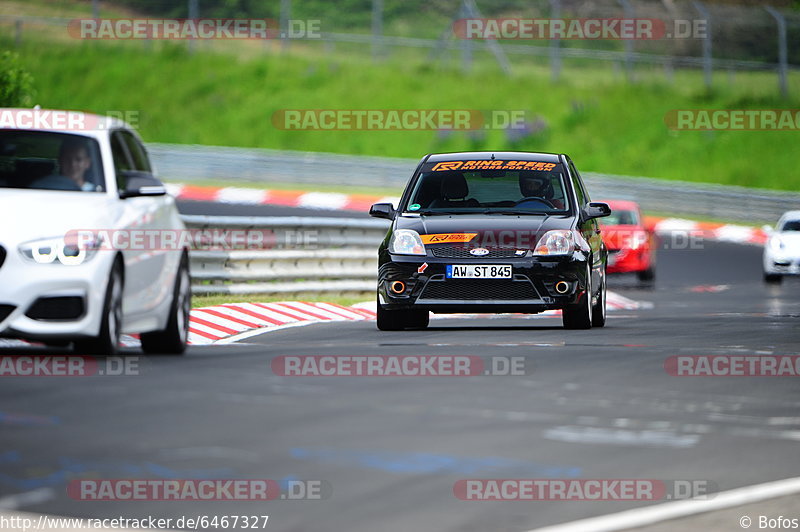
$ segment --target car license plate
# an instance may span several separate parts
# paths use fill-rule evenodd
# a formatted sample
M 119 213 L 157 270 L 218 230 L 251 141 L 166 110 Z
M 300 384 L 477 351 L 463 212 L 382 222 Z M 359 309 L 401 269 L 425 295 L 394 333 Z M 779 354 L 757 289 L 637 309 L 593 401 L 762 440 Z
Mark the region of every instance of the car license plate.
M 512 278 L 512 265 L 447 265 L 446 270 L 446 278 L 464 278 L 487 279 L 501 279 Z

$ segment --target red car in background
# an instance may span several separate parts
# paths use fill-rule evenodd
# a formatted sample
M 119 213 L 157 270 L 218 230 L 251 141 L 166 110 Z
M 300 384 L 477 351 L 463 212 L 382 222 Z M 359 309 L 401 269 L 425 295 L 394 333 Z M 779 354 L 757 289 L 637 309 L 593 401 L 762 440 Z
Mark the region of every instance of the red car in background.
M 652 282 L 655 278 L 655 258 L 656 244 L 653 232 L 645 227 L 643 217 L 638 204 L 632 201 L 615 200 L 607 202 L 612 210 L 611 215 L 600 220 L 603 240 L 608 250 L 607 273 L 635 273 L 641 282 Z

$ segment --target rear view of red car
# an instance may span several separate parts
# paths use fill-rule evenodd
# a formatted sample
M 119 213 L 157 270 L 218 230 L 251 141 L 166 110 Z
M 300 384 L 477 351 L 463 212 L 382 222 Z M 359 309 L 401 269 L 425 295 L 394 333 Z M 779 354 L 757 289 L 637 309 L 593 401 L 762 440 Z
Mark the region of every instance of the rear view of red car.
M 641 282 L 652 282 L 655 278 L 655 260 L 656 246 L 654 234 L 645 227 L 643 217 L 638 204 L 632 201 L 607 201 L 612 210 L 612 214 L 601 221 L 603 239 L 608 249 L 608 258 L 607 273 L 635 273 Z

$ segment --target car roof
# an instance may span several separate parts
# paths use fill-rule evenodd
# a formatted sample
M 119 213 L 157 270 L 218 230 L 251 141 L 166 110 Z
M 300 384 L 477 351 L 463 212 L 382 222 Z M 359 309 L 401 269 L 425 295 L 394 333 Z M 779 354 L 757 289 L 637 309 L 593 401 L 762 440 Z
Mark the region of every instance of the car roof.
M 780 221 L 795 220 L 800 220 L 800 210 L 791 210 L 793 211 L 788 211 L 786 212 L 781 216 Z
M 492 160 L 493 158 L 497 160 L 514 160 L 535 161 L 557 163 L 561 163 L 559 154 L 548 153 L 530 152 L 496 151 L 481 151 L 479 152 L 464 152 L 442 153 L 432 154 L 428 157 L 427 162 L 434 162 L 460 160 Z
M 51 132 L 75 134 L 97 138 L 106 137 L 108 131 L 114 129 L 123 129 L 134 130 L 131 126 L 125 122 L 116 118 L 81 111 L 61 109 L 12 108 L 0 108 L 0 130 L 12 130 Z M 53 117 L 53 112 L 62 117 L 64 113 L 77 123 L 78 121 L 85 126 L 68 128 L 56 127 L 57 123 Z M 22 115 L 27 120 L 31 116 L 35 117 L 31 126 L 19 127 Z

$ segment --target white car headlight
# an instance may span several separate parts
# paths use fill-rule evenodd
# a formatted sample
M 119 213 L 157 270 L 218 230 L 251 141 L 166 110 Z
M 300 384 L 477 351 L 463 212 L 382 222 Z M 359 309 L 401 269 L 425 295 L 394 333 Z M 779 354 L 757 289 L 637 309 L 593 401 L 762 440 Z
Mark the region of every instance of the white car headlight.
M 407 229 L 399 229 L 394 232 L 390 240 L 389 251 L 394 254 L 411 255 L 425 255 L 426 251 L 420 236 L 416 231 Z
M 575 251 L 575 236 L 572 230 L 550 230 L 541 237 L 534 251 L 534 255 L 565 255 L 570 254 Z
M 18 250 L 25 259 L 40 264 L 58 263 L 71 266 L 82 264 L 94 257 L 102 245 L 102 239 L 98 237 L 77 242 L 70 238 L 68 242 L 59 237 L 32 241 L 19 245 Z
M 775 235 L 773 236 L 772 236 L 769 243 L 771 248 L 776 251 L 785 249 L 785 245 L 781 239 L 779 235 Z

